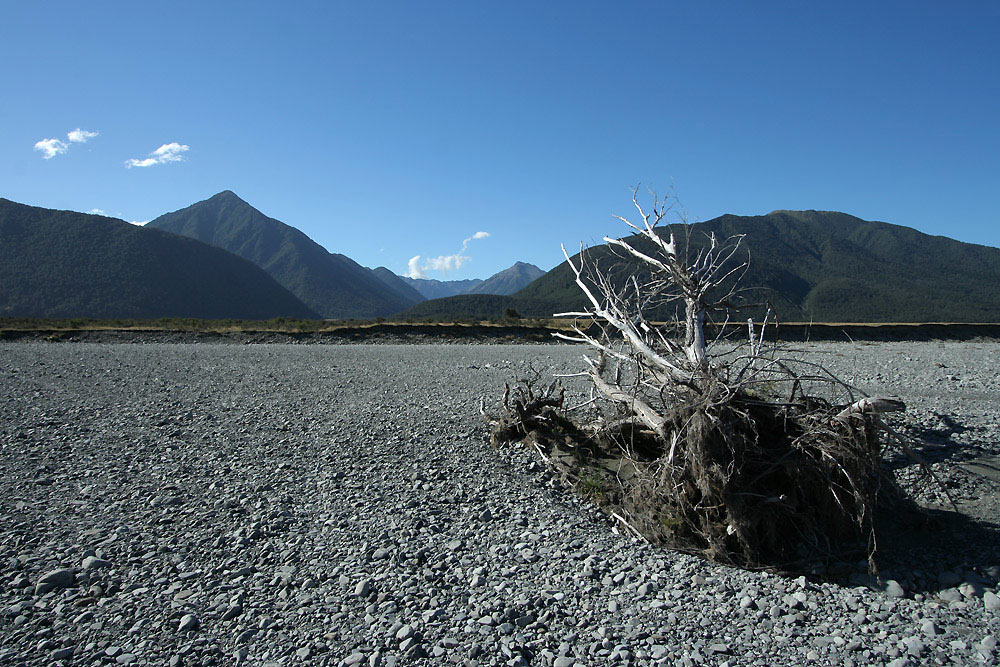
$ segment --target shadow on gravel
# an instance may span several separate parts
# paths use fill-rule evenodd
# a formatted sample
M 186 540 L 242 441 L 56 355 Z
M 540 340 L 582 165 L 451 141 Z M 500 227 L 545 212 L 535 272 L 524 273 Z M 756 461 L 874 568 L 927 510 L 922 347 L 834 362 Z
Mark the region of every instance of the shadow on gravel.
M 994 584 L 995 573 L 990 574 L 986 571 L 1000 562 L 1000 524 L 976 520 L 952 509 L 924 508 L 922 511 L 910 511 L 886 521 L 880 526 L 879 549 L 876 559 L 882 579 L 897 579 L 908 593 L 935 594 L 943 588 L 939 576 L 942 572 L 976 573 Z
M 951 415 L 935 414 L 937 423 L 931 426 L 920 424 L 908 423 L 900 430 L 908 437 L 915 452 L 929 463 L 956 462 L 965 462 L 979 458 L 982 454 L 982 448 L 972 443 L 954 441 L 953 436 L 968 432 L 975 433 L 984 429 L 977 426 L 968 426 Z M 913 465 L 914 460 L 902 452 L 897 452 L 886 457 L 886 463 L 890 469 L 895 470 Z

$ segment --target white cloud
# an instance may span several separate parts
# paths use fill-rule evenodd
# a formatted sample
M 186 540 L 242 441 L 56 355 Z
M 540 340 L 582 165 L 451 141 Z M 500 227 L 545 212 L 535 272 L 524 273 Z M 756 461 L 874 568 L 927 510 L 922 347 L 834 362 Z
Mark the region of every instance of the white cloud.
M 64 153 L 68 150 L 68 144 L 57 139 L 54 138 L 50 139 L 44 139 L 35 143 L 34 150 L 43 151 L 43 159 L 50 159 L 55 156 Z
M 90 139 L 99 135 L 97 131 L 88 131 L 77 128 L 67 133 L 68 143 L 55 138 L 45 139 L 36 142 L 33 150 L 42 151 L 44 159 L 50 159 L 55 156 L 61 154 L 66 153 L 71 143 L 85 143 Z
M 471 258 L 460 254 L 454 254 L 452 255 L 440 256 L 433 258 L 429 258 L 425 261 L 424 270 L 438 270 L 445 274 L 449 271 L 457 270 Z
M 67 136 L 70 142 L 75 143 L 85 143 L 90 139 L 99 135 L 99 133 L 95 131 L 88 131 L 77 128 L 76 129 L 68 133 Z
M 184 161 L 183 153 L 189 150 L 189 146 L 180 144 L 176 142 L 171 143 L 162 145 L 157 149 L 149 154 L 149 157 L 141 159 L 130 159 L 125 162 L 126 168 L 139 167 L 146 167 L 173 162 Z
M 405 275 L 411 278 L 426 278 L 426 272 L 436 270 L 446 275 L 448 271 L 455 271 L 471 260 L 469 256 L 465 254 L 471 241 L 490 237 L 489 232 L 479 231 L 463 240 L 461 248 L 457 253 L 449 255 L 442 255 L 421 260 L 422 256 L 418 255 L 410 259 L 408 263 L 408 269 Z
M 148 220 L 146 221 L 129 221 L 129 223 L 138 226 L 143 226 L 149 222 Z
M 408 263 L 408 269 L 405 275 L 410 278 L 415 279 L 422 279 L 426 277 L 425 273 L 420 269 L 419 262 L 422 256 L 418 255 L 410 259 Z
M 94 208 L 86 212 L 90 214 L 105 216 L 107 215 L 105 211 L 101 209 L 97 208 Z

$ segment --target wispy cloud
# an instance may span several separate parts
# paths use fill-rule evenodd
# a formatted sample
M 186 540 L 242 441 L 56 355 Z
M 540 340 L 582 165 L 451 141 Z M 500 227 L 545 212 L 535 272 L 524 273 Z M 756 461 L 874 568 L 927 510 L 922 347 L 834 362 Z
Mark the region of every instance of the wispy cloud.
M 427 278 L 427 272 L 436 270 L 447 276 L 447 271 L 455 271 L 471 260 L 469 256 L 465 254 L 471 241 L 487 238 L 491 235 L 484 231 L 479 231 L 463 240 L 461 248 L 457 253 L 449 255 L 442 255 L 424 259 L 420 254 L 409 259 L 406 276 L 415 279 Z
M 99 132 L 83 130 L 79 127 L 67 133 L 68 143 L 56 138 L 43 139 L 34 144 L 34 150 L 41 151 L 44 159 L 50 159 L 53 157 L 67 152 L 71 143 L 85 143 L 94 137 L 98 136 Z
M 415 279 L 421 279 L 426 278 L 426 274 L 420 269 L 420 262 L 421 256 L 418 255 L 411 258 L 408 263 L 408 269 L 405 275 L 410 278 Z
M 134 158 L 126 161 L 124 165 L 128 168 L 137 167 L 148 167 L 156 165 L 182 161 L 184 160 L 183 154 L 189 150 L 189 146 L 174 142 L 162 145 L 154 151 L 148 154 L 148 157 L 141 159 Z
M 95 131 L 89 131 L 76 128 L 76 129 L 68 133 L 67 136 L 70 142 L 75 143 L 85 143 L 91 139 L 99 135 L 99 133 Z
M 52 138 L 41 140 L 35 143 L 34 150 L 43 151 L 43 159 L 50 159 L 55 156 L 67 152 L 68 148 L 68 144 L 58 139 Z
M 107 215 L 105 211 L 101 209 L 97 208 L 94 208 L 86 212 L 90 214 L 105 216 Z

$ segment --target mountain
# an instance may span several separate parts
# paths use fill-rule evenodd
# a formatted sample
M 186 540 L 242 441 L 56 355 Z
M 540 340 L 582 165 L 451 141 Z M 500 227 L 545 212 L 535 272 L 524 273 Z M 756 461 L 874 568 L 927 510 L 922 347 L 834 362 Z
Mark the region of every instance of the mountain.
M 252 262 L 263 269 L 310 308 L 326 318 L 368 318 L 397 312 L 415 303 L 391 289 L 369 270 L 343 255 L 329 252 L 297 229 L 263 214 L 228 190 L 184 209 L 163 215 L 150 222 L 146 226 L 193 238 L 224 249 Z
M 406 277 L 398 277 L 416 290 L 428 300 L 440 299 L 465 294 L 498 295 L 511 295 L 546 273 L 536 266 L 519 261 L 509 268 L 495 274 L 486 280 L 476 279 L 445 281 L 430 279 L 417 279 Z
M 191 239 L 101 216 L 39 208 L 0 199 L 0 317 L 31 317 L 156 318 L 167 317 L 262 319 L 277 317 L 314 318 L 318 316 L 256 265 L 225 251 Z
M 466 294 L 478 294 L 511 295 L 522 289 L 546 273 L 536 266 L 528 263 L 518 261 L 511 267 L 496 274 L 479 284 L 465 291 Z
M 1000 322 L 1000 249 L 961 242 L 944 237 L 927 235 L 910 228 L 882 222 L 871 222 L 840 212 L 779 210 L 762 216 L 724 215 L 706 222 L 689 225 L 692 249 L 703 247 L 708 233 L 721 238 L 744 234 L 739 260 L 751 259 L 741 284 L 748 289 L 743 295 L 744 304 L 771 303 L 782 321 L 858 322 Z M 459 297 L 425 302 L 402 314 L 411 317 L 460 318 L 463 307 L 473 309 L 477 318 L 500 317 L 510 307 L 523 316 L 544 316 L 585 308 L 586 302 L 568 265 L 564 262 L 504 301 L 461 301 Z M 644 268 L 611 252 L 606 244 L 584 250 L 590 263 L 597 263 L 619 288 L 630 275 L 644 275 Z M 740 314 L 759 317 L 763 308 L 751 306 Z M 662 309 L 651 314 L 658 319 L 672 318 L 672 312 Z M 639 240 L 635 245 L 648 253 L 652 244 Z M 674 228 L 680 238 L 684 229 Z M 579 265 L 579 254 L 572 259 Z
M 380 266 L 372 270 L 373 274 L 402 298 L 406 299 L 412 304 L 416 304 L 426 300 L 426 297 L 409 284 L 402 278 L 385 267 Z
M 1000 249 L 961 242 L 944 237 L 927 235 L 905 226 L 868 221 L 840 212 L 779 210 L 762 216 L 726 215 L 690 226 L 693 247 L 703 246 L 709 232 L 721 238 L 744 234 L 741 259 L 752 259 L 741 284 L 750 288 L 745 300 L 759 303 L 769 299 L 783 321 L 852 322 L 1000 322 Z M 559 310 L 574 310 L 584 305 L 584 299 L 566 262 L 516 294 L 521 300 L 559 303 Z M 620 278 L 641 271 L 635 262 L 622 262 L 604 245 L 584 251 L 595 261 L 613 270 Z M 638 243 L 648 250 L 651 244 Z
M 478 279 L 443 281 L 434 279 L 412 278 L 401 276 L 400 278 L 412 287 L 427 299 L 435 299 L 449 297 L 465 293 L 485 281 Z

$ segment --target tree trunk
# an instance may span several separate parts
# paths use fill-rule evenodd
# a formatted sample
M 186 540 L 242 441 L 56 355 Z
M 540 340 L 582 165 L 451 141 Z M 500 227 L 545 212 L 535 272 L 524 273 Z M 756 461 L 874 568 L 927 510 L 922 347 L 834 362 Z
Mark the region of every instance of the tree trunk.
M 698 368 L 703 367 L 706 363 L 706 344 L 704 332 L 704 326 L 705 312 L 694 299 L 686 298 L 685 303 L 686 316 L 685 320 L 686 332 L 685 349 L 688 360 Z

